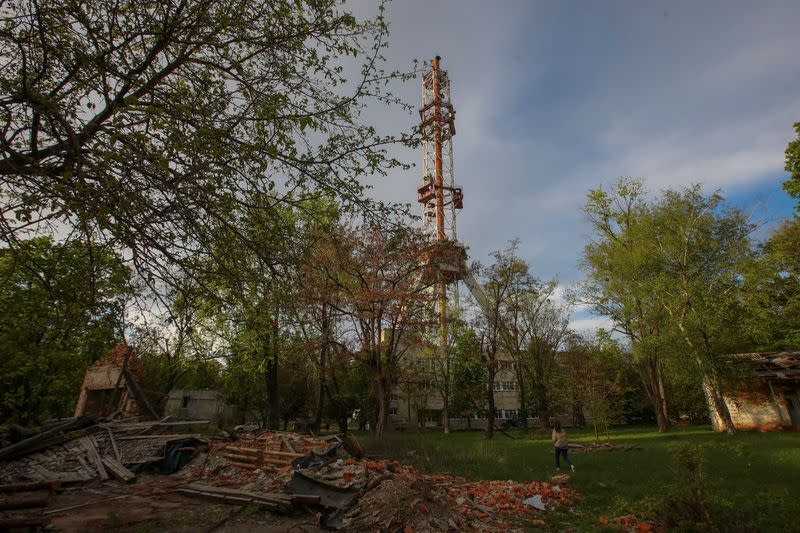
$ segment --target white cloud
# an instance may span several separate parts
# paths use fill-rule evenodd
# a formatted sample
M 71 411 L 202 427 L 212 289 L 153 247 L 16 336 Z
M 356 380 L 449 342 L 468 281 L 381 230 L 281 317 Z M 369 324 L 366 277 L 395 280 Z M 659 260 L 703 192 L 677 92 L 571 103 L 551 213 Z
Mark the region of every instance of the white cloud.
M 595 333 L 600 327 L 610 331 L 613 327 L 613 321 L 606 317 L 591 316 L 582 318 L 574 319 L 570 321 L 570 328 L 580 334 L 586 335 Z

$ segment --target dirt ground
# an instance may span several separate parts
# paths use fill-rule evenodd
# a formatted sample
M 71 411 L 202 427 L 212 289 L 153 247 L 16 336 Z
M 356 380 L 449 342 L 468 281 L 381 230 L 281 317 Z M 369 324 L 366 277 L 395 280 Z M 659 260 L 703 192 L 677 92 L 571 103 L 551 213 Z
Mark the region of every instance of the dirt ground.
M 264 532 L 268 533 L 297 532 L 314 533 L 324 531 L 316 526 L 316 516 L 312 513 L 287 516 L 272 514 L 257 507 L 232 505 L 188 497 L 176 492 L 176 488 L 188 481 L 171 476 L 151 475 L 141 475 L 133 484 L 124 484 L 110 481 L 89 486 L 65 487 L 55 498 L 52 504 L 43 510 L 53 520 L 48 528 L 64 532 L 92 532 L 110 531 L 143 533 L 152 532 L 172 532 L 176 533 L 203 532 Z

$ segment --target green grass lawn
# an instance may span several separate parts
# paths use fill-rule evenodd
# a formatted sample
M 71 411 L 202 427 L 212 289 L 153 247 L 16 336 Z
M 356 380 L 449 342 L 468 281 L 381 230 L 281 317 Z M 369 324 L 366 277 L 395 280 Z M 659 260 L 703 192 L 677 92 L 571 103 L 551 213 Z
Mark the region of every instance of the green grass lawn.
M 641 451 L 570 453 L 577 470 L 571 484 L 584 497 L 569 517 L 556 513 L 547 518 L 555 530 L 567 520 L 576 525 L 577 530 L 600 529 L 597 520 L 599 516 L 615 517 L 627 514 L 663 522 L 665 515 L 678 519 L 691 514 L 674 501 L 681 495 L 688 495 L 686 468 L 680 466 L 673 452 L 675 445 L 697 446 L 704 460 L 701 467 L 704 499 L 708 504 L 711 527 L 721 531 L 800 531 L 800 434 L 776 432 L 764 433 L 744 432 L 732 437 L 712 432 L 708 427 L 679 428 L 665 435 L 649 427 L 628 427 L 611 430 L 612 443 L 640 445 Z M 368 435 L 359 435 L 370 454 L 400 460 L 424 472 L 460 475 L 472 480 L 493 479 L 523 481 L 548 480 L 555 472 L 550 434 L 513 432 L 514 440 L 498 432 L 492 441 L 486 441 L 481 432 L 457 432 L 447 435 L 436 432 L 387 434 L 381 443 Z M 588 431 L 573 429 L 567 431 L 571 442 L 592 443 L 593 435 Z M 692 530 L 688 524 L 674 525 L 670 529 Z M 710 530 L 707 524 L 696 530 Z

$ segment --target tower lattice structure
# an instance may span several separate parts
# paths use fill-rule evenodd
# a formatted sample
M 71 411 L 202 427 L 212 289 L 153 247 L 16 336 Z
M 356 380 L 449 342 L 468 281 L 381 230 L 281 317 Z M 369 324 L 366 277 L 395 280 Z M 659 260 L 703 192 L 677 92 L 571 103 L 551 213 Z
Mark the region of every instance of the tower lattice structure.
M 423 137 L 423 183 L 418 189 L 418 201 L 422 206 L 423 229 L 432 241 L 457 241 L 456 221 L 457 213 L 463 206 L 463 192 L 455 183 L 452 139 L 455 135 L 455 110 L 451 101 L 451 84 L 447 71 L 440 69 L 440 56 L 435 56 L 431 68 L 423 77 L 422 90 L 422 105 L 419 110 L 421 133 Z

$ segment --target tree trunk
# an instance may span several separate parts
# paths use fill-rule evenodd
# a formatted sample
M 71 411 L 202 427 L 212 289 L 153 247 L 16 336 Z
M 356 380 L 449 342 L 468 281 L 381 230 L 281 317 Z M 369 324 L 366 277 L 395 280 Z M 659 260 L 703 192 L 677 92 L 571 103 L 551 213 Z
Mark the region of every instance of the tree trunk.
M 549 401 L 547 397 L 547 387 L 542 383 L 538 383 L 534 385 L 534 392 L 536 400 L 538 413 L 543 422 L 544 423 L 549 426 L 550 420 L 552 414 L 550 408 Z
M 444 434 L 450 434 L 449 412 L 449 408 L 448 393 L 446 392 L 443 399 L 443 407 L 442 411 L 443 423 L 443 430 Z
M 485 439 L 493 439 L 494 433 L 495 411 L 496 413 L 494 394 L 494 384 L 496 372 L 495 359 L 492 357 L 488 366 L 487 400 L 488 411 L 487 416 L 487 426 L 485 432 Z
M 735 435 L 737 432 L 728 407 L 721 393 L 716 374 L 713 369 L 708 370 L 703 370 L 703 377 L 702 382 L 712 420 L 719 420 L 728 435 Z M 698 356 L 697 361 L 702 370 L 702 362 Z
M 386 377 L 376 372 L 375 382 L 377 395 L 377 407 L 378 411 L 375 426 L 375 434 L 378 439 L 382 439 L 384 434 L 385 429 L 388 416 L 388 385 Z
M 280 422 L 280 403 L 278 385 L 278 360 L 277 345 L 278 327 L 277 320 L 273 320 L 272 331 L 265 340 L 264 355 L 267 361 L 265 373 L 268 401 L 268 428 L 274 430 L 278 430 Z
M 668 424 L 671 424 L 670 419 L 668 402 L 665 390 L 663 376 L 663 366 L 660 360 L 656 364 L 656 378 L 658 386 L 659 400 L 659 404 L 664 418 Z
M 646 392 L 649 399 L 655 415 L 659 432 L 663 433 L 669 431 L 670 425 L 668 414 L 668 405 L 664 393 L 663 381 L 659 369 L 660 363 L 657 358 L 651 357 L 638 362 L 638 369 L 644 383 Z
M 329 343 L 328 344 L 330 326 L 327 306 L 324 302 L 322 305 L 321 329 L 322 333 L 322 344 L 320 348 L 320 354 L 318 374 L 318 401 L 315 411 L 315 415 L 312 426 L 315 431 L 319 432 L 321 425 L 324 407 L 325 385 L 325 374 L 327 366 Z
M 519 415 L 523 431 L 528 432 L 528 412 L 527 397 L 523 377 L 521 372 L 516 372 L 517 382 L 518 380 L 520 406 Z

